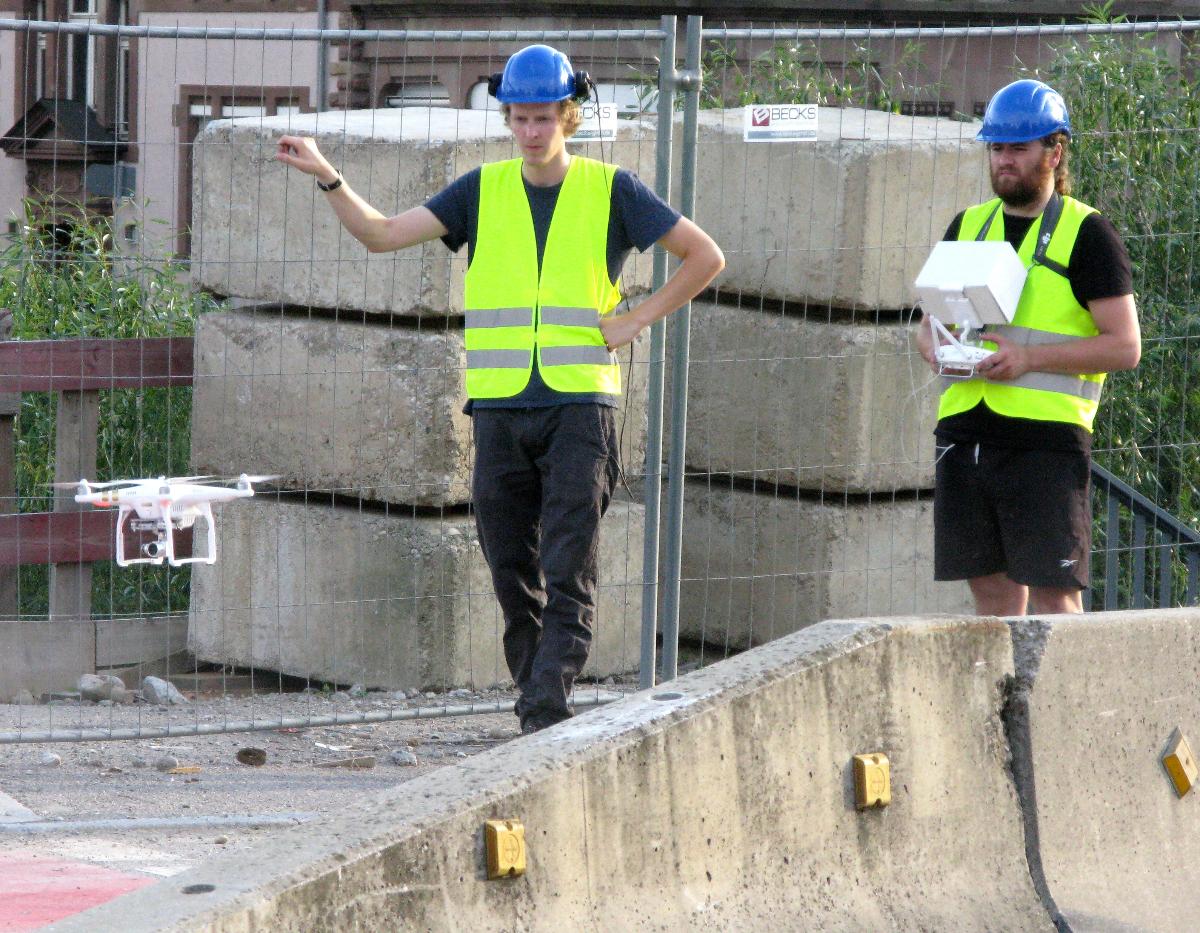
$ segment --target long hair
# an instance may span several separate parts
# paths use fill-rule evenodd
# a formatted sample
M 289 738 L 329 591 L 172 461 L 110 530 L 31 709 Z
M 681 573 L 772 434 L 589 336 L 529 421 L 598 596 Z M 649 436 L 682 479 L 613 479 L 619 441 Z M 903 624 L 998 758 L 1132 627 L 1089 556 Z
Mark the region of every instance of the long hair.
M 1063 131 L 1058 131 L 1041 139 L 1044 148 L 1051 149 L 1057 144 L 1062 146 L 1062 155 L 1059 163 L 1054 172 L 1055 182 L 1055 189 L 1059 195 L 1066 196 L 1070 194 L 1072 186 L 1069 165 L 1069 153 L 1070 135 Z

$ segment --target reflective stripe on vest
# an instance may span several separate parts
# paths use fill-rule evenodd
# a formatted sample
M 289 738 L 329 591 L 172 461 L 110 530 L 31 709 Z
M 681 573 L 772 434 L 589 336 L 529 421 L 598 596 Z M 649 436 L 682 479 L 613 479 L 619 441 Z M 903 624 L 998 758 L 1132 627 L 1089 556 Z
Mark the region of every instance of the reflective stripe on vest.
M 607 237 L 614 166 L 573 155 L 555 205 L 539 275 L 535 235 L 519 159 L 484 165 L 481 171 L 478 228 L 465 288 L 465 337 L 467 356 L 467 393 L 472 398 L 502 398 L 517 395 L 528 383 L 535 353 L 543 381 L 555 391 L 619 394 L 620 372 L 615 354 L 608 352 L 599 325 L 601 316 L 615 309 L 620 297 L 619 283 L 608 280 Z
M 991 380 L 981 377 L 983 381 L 998 385 L 1016 386 L 1077 396 L 1084 399 L 1098 402 L 1101 395 L 1101 383 L 1083 379 L 1075 375 L 1040 372 L 1031 372 L 1012 380 Z M 994 333 L 1007 338 L 1015 343 L 1026 346 L 1064 344 L 1081 338 L 1009 325 L 995 325 L 986 327 L 986 333 Z M 962 381 L 944 376 L 941 381 L 943 389 Z
M 1045 215 L 1034 221 L 1021 244 L 1018 255 L 1029 271 L 1011 326 L 988 329 L 1024 345 L 1061 343 L 1095 335 L 1099 332 L 1091 315 L 1075 298 L 1068 279 L 1058 269 L 1067 267 L 1082 221 L 1095 210 L 1067 196 L 1061 199 L 1062 211 L 1045 250 L 1046 263 L 1033 262 Z M 968 410 L 983 400 L 991 410 L 1005 416 L 1076 424 L 1091 432 L 1105 374 L 1072 375 L 1037 372 L 1012 380 L 988 380 L 979 376 L 968 380 L 947 380 L 938 409 L 939 420 Z M 1004 240 L 1004 220 L 999 198 L 966 210 L 959 231 L 959 240 L 985 239 L 991 241 Z

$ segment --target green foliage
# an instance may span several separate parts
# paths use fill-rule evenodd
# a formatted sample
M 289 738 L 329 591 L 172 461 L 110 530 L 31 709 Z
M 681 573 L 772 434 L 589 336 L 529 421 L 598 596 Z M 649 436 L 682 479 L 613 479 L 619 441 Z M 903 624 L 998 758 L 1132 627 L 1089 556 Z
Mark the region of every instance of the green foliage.
M 170 260 L 154 265 L 127 260 L 113 254 L 109 221 L 76 213 L 47 222 L 32 201 L 26 205 L 26 223 L 0 255 L 0 306 L 12 310 L 15 339 L 94 338 L 130 338 L 191 335 L 196 315 L 214 304 L 210 297 L 189 290 L 183 265 Z M 189 453 L 191 389 L 144 388 L 100 391 L 97 478 L 124 478 L 186 472 Z M 15 450 L 19 510 L 25 513 L 52 509 L 56 393 L 24 393 L 16 426 Z M 98 614 L 155 613 L 186 609 L 189 574 L 184 570 L 153 567 L 118 568 L 111 562 L 94 566 L 92 610 Z M 20 568 L 19 611 L 26 616 L 44 615 L 48 609 L 48 567 L 35 565 Z
M 833 107 L 845 106 L 898 112 L 904 100 L 938 101 L 942 89 L 935 83 L 912 84 L 907 76 L 918 71 L 922 48 L 920 43 L 910 41 L 905 43 L 899 56 L 885 69 L 878 64 L 879 54 L 868 45 L 853 44 L 844 63 L 835 65 L 826 63 L 816 43 L 810 41 L 775 45 L 767 51 L 754 56 L 744 65 L 736 43 L 712 41 L 703 53 L 701 65 L 702 77 L 701 108 L 722 108 L 755 104 L 810 103 Z
M 1196 445 L 1200 434 L 1200 312 L 1196 307 L 1200 278 L 1194 259 L 1200 222 L 1196 186 L 1200 171 L 1200 101 L 1190 89 L 1195 61 L 1189 61 L 1187 45 L 1181 47 L 1182 63 L 1160 37 L 1098 33 L 1061 41 L 1048 65 L 1035 74 L 1064 94 L 1074 130 L 1071 160 L 1075 196 L 1101 209 L 1123 235 L 1131 255 L 1143 338 L 1143 360 L 1135 371 L 1112 375 L 1095 429 L 1096 460 L 1158 504 L 1193 526 L 1200 524 L 1200 451 Z M 1115 22 L 1110 3 L 1087 11 L 1093 22 Z

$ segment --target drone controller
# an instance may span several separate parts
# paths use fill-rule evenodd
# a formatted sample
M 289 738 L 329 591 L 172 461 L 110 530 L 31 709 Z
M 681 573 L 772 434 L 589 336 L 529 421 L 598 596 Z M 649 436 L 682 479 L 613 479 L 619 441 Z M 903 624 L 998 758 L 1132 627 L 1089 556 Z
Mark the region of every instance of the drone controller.
M 978 375 L 978 365 L 996 351 L 980 345 L 987 327 L 1012 323 L 1028 273 L 1012 246 L 1005 241 L 942 241 L 935 246 L 914 284 L 931 331 L 939 375 L 951 378 L 969 379 Z M 952 332 L 942 321 L 956 325 Z

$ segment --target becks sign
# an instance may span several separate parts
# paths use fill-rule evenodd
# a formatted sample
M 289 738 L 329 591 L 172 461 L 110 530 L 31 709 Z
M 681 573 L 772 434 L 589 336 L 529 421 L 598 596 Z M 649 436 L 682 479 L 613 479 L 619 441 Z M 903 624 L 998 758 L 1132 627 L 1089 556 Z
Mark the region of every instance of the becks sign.
M 772 105 L 752 104 L 744 107 L 744 141 L 782 142 L 787 141 L 811 141 L 817 138 L 818 108 L 817 104 L 784 104 Z

